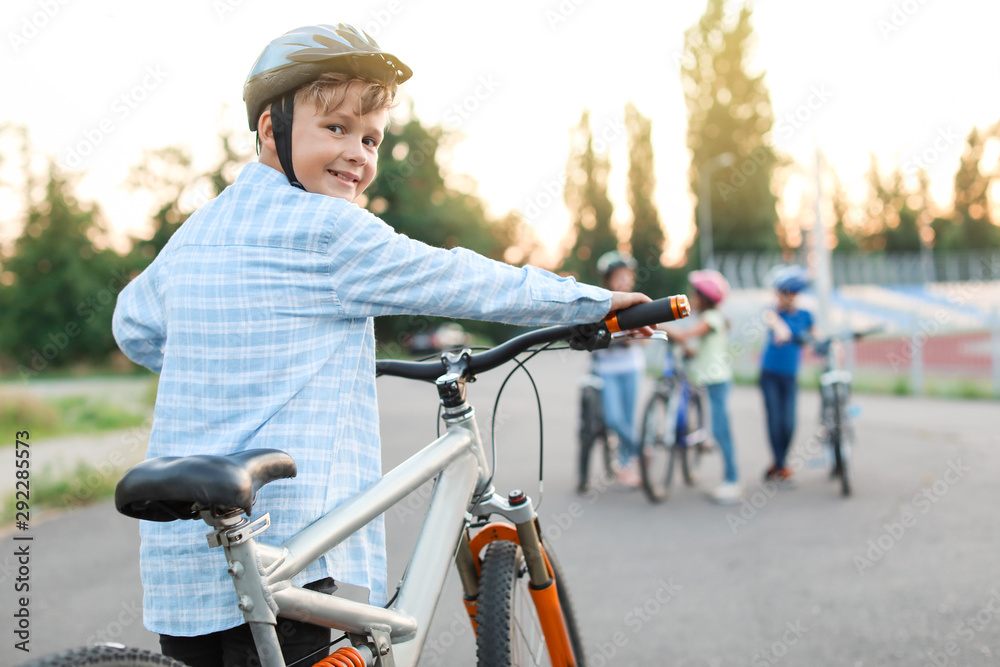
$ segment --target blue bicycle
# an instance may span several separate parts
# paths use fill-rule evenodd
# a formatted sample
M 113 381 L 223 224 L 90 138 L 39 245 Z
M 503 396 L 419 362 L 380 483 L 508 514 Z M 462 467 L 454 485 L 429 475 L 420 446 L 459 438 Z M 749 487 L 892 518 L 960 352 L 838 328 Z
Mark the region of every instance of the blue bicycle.
M 668 344 L 665 367 L 645 408 L 642 422 L 640 468 L 644 492 L 651 502 L 658 503 L 668 499 L 675 468 L 678 464 L 686 486 L 695 485 L 695 473 L 704 454 L 711 450 L 711 442 L 706 424 L 702 391 L 690 384 L 683 360 L 677 360 L 673 344 Z

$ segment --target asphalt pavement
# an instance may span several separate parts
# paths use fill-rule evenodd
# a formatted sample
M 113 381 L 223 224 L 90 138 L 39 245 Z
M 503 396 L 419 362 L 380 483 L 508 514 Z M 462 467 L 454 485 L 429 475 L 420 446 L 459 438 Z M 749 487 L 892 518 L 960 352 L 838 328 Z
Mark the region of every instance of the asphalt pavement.
M 838 665 L 856 666 L 993 665 L 1000 654 L 1000 524 L 995 515 L 1000 464 L 1000 408 L 996 402 L 856 396 L 855 496 L 843 499 L 823 468 L 810 465 L 819 398 L 813 391 L 801 393 L 795 460 L 800 467 L 795 488 L 776 490 L 758 482 L 768 462 L 760 393 L 753 387 L 737 387 L 731 397 L 731 415 L 746 502 L 728 507 L 711 504 L 705 493 L 721 476 L 721 463 L 715 455 L 704 462 L 698 488 L 679 488 L 664 505 L 650 505 L 640 493 L 602 484 L 584 496 L 575 494 L 575 423 L 577 380 L 587 366 L 585 355 L 553 351 L 529 364 L 541 393 L 544 418 L 544 488 L 538 513 L 546 536 L 561 561 L 580 622 L 589 665 L 634 664 L 689 666 Z M 30 656 L 16 650 L 12 611 L 0 632 L 0 664 L 15 664 L 28 657 L 102 638 L 155 649 L 156 637 L 141 627 L 136 523 L 117 515 L 109 502 L 35 521 L 30 530 Z M 519 373 L 510 382 L 498 407 L 498 491 L 522 488 L 538 500 L 538 414 L 530 383 Z M 430 386 L 391 378 L 378 380 L 386 470 L 435 437 L 435 398 Z M 474 640 L 462 608 L 457 577 L 451 575 L 443 592 L 421 665 L 474 665 Z M 419 492 L 384 516 L 389 540 L 390 583 L 401 574 L 418 528 L 425 493 Z M 4 609 L 17 609 L 14 532 L 6 532 L 0 565 L 0 595 Z M 482 429 L 488 433 L 501 371 L 495 371 L 469 387 Z

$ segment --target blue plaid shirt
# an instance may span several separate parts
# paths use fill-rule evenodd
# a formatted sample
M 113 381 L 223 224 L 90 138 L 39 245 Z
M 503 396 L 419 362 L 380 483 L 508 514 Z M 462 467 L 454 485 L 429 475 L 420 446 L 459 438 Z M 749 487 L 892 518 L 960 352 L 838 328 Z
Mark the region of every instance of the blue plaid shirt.
M 376 481 L 382 475 L 374 366 L 373 315 L 418 314 L 493 320 L 525 325 L 597 321 L 610 309 L 610 293 L 532 267 L 518 268 L 495 262 L 464 249 L 440 250 L 400 235 L 369 212 L 349 202 L 292 188 L 282 174 L 263 164 L 250 163 L 232 186 L 193 214 L 175 234 L 153 263 L 121 292 L 114 316 L 114 335 L 125 355 L 160 374 L 148 457 L 230 453 L 253 448 L 277 448 L 289 452 L 298 464 L 298 478 L 272 482 L 260 491 L 253 516 L 270 512 L 273 524 L 260 540 L 276 545 Z M 243 623 L 221 549 L 208 549 L 202 521 L 142 522 L 140 530 L 145 625 L 153 632 L 190 637 L 230 628 Z M 384 528 L 379 518 L 323 556 L 295 579 L 297 586 L 326 577 L 369 588 L 374 604 L 386 601 Z

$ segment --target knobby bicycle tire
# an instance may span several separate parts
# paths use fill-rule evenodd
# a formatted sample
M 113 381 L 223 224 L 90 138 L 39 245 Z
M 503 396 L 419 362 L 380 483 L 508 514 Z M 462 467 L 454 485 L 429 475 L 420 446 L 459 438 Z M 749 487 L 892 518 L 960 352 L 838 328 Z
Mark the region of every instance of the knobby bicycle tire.
M 687 439 L 685 445 L 675 445 L 675 449 L 679 450 L 677 453 L 680 458 L 682 474 L 686 485 L 692 486 L 696 483 L 695 472 L 699 467 L 707 442 L 704 436 L 699 442 L 692 442 Z M 692 387 L 689 394 L 687 404 L 687 414 L 685 422 L 685 439 L 695 433 L 707 434 L 707 430 L 705 422 L 705 415 L 700 393 Z
M 673 474 L 673 470 L 678 448 L 667 442 L 668 415 L 669 399 L 664 393 L 656 392 L 649 400 L 643 414 L 639 464 L 643 489 L 650 502 L 658 503 L 667 499 Z
M 477 607 L 477 664 L 481 667 L 519 667 L 523 665 L 551 665 L 538 616 L 528 590 L 529 580 L 520 546 L 514 542 L 497 541 L 488 545 L 484 555 Z M 546 549 L 555 577 L 559 603 L 563 613 L 576 665 L 585 667 L 581 639 L 564 578 L 553 554 Z
M 18 667 L 186 667 L 183 663 L 157 653 L 141 649 L 98 645 L 67 650 L 38 658 L 23 664 Z
M 605 479 L 611 479 L 615 473 L 614 460 L 616 448 L 608 433 L 604 423 L 601 393 L 592 387 L 584 387 L 581 392 L 578 437 L 578 481 L 581 486 L 586 485 L 590 478 L 591 461 L 595 447 L 600 455 Z
M 845 417 L 843 407 L 841 403 L 841 392 L 839 392 L 836 384 L 832 386 L 833 392 L 832 412 L 833 420 L 830 436 L 835 458 L 835 471 L 840 481 L 841 495 L 848 498 L 852 492 L 849 469 L 850 469 L 844 425 L 843 421 Z

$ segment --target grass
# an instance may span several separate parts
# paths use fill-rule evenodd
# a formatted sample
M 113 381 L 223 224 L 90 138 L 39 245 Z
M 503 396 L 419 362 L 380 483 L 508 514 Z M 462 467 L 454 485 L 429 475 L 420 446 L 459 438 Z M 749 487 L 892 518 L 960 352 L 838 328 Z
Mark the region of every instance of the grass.
M 927 376 L 924 381 L 924 390 L 923 395 L 927 397 L 966 400 L 991 400 L 996 399 L 990 379 L 960 378 L 952 378 L 937 376 Z M 854 373 L 852 392 L 862 394 L 877 394 L 901 396 L 913 396 L 914 392 L 909 375 L 858 371 Z M 804 389 L 819 390 L 819 372 L 811 369 L 802 370 L 799 380 L 799 386 Z M 735 383 L 743 385 L 757 385 L 758 375 L 745 373 L 735 375 Z
M 30 492 L 30 520 L 35 520 L 40 510 L 49 509 L 68 509 L 80 507 L 112 496 L 122 471 L 108 467 L 97 468 L 85 462 L 79 462 L 74 470 L 60 474 L 54 473 L 48 465 L 42 474 L 32 476 Z M 3 524 L 8 524 L 15 519 L 15 498 L 12 494 L 4 503 L 0 516 Z
M 111 402 L 87 396 L 69 396 L 46 401 L 30 394 L 3 392 L 0 396 L 0 434 L 11 435 L 17 431 L 28 430 L 34 438 L 45 438 L 70 434 L 85 434 L 124 429 L 140 425 L 147 419 L 147 415 L 127 410 Z M 0 442 L 9 445 L 14 441 L 5 437 Z

